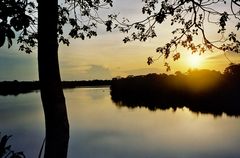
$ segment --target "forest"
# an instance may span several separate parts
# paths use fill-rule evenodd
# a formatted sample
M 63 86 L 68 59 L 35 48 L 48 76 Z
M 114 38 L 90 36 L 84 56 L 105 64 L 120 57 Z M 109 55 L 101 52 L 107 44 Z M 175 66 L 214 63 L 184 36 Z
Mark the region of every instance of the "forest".
M 202 69 L 203 70 L 190 70 L 185 73 L 177 72 L 174 74 L 168 75 L 164 73 L 160 74 L 151 74 L 139 76 L 129 76 L 125 78 L 113 78 L 111 86 L 111 96 L 113 101 L 119 106 L 127 106 L 131 108 L 140 107 L 145 107 L 151 110 L 162 109 L 162 110 L 171 108 L 175 110 L 178 108 L 188 107 L 192 112 L 210 113 L 216 116 L 221 115 L 224 113 L 231 116 L 240 116 L 239 96 L 240 85 L 239 81 L 240 77 L 240 64 L 232 64 L 224 70 L 224 73 L 220 73 L 219 71 Z
M 40 90 L 40 85 L 39 81 L 19 81 L 15 80 L 13 81 L 4 81 L 0 82 L 0 95 L 17 95 L 21 93 L 27 93 L 32 92 L 38 90 Z M 62 87 L 65 89 L 83 87 L 89 87 L 95 86 L 93 87 L 102 86 L 108 86 L 111 84 L 111 80 L 84 80 L 80 81 L 62 81 Z

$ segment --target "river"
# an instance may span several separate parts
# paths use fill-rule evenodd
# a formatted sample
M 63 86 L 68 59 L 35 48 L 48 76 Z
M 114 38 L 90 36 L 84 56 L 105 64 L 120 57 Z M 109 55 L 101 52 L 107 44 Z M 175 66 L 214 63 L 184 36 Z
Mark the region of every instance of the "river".
M 117 106 L 111 99 L 109 88 L 78 88 L 64 90 L 66 99 L 70 125 L 70 137 L 68 153 L 68 158 L 162 158 L 228 158 L 226 157 L 236 158 L 240 157 L 240 117 L 229 117 L 224 114 L 221 116 L 216 117 L 210 114 L 193 113 L 186 108 L 178 109 L 175 111 L 172 109 L 151 111 L 146 108 L 132 108 Z M 44 119 L 39 92 L 31 92 L 33 93 L 22 94 L 15 96 L 0 96 L 0 132 L 3 134 L 13 135 L 9 142 L 15 151 L 23 151 L 27 158 L 35 158 L 37 157 L 44 139 Z

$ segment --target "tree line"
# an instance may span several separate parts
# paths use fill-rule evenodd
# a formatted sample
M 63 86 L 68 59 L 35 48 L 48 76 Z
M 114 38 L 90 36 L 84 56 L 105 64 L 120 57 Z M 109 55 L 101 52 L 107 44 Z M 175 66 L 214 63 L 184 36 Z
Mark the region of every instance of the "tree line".
M 129 76 L 125 78 L 113 78 L 111 86 L 111 94 L 112 100 L 120 106 L 127 106 L 131 108 L 140 107 L 146 107 L 151 110 L 172 108 L 176 110 L 176 108 L 188 107 L 191 111 L 205 113 L 210 113 L 216 115 L 220 115 L 224 112 L 228 115 L 240 116 L 239 96 L 240 85 L 239 81 L 240 77 L 240 64 L 233 64 L 225 69 L 224 73 L 220 73 L 219 71 L 209 70 L 190 70 L 186 73 L 177 72 L 173 75 L 161 74 L 151 74 L 139 76 Z
M 40 90 L 40 85 L 39 81 L 19 81 L 15 80 L 13 81 L 4 81 L 0 82 L 0 95 L 17 95 L 21 93 L 25 93 L 34 92 L 32 91 Z M 110 86 L 111 82 L 111 80 L 85 80 L 81 81 L 62 81 L 62 87 L 66 89 L 69 88 L 87 87 L 98 86 Z
M 164 45 L 157 48 L 155 52 L 160 53 L 159 57 L 163 56 L 167 59 L 172 51 L 174 53 L 173 57 L 175 61 L 181 56 L 177 49 L 177 45 L 191 50 L 193 54 L 197 52 L 203 53 L 207 50 L 217 49 L 226 52 L 234 52 L 239 53 L 240 42 L 236 32 L 240 29 L 239 14 L 240 0 L 232 0 L 228 1 L 224 0 L 164 0 L 160 1 L 156 0 L 143 0 L 142 13 L 146 15 L 144 19 L 129 23 L 128 18 L 123 18 L 122 22 L 117 19 L 117 15 L 113 14 L 108 15 L 106 20 L 99 16 L 102 10 L 113 6 L 113 0 L 67 0 L 58 4 L 58 0 L 53 0 L 49 1 L 43 0 L 32 1 L 22 0 L 2 0 L 0 3 L 0 47 L 7 43 L 9 49 L 13 44 L 13 39 L 17 39 L 17 41 L 20 45 L 19 50 L 31 53 L 33 47 L 38 47 L 38 70 L 40 85 L 41 98 L 45 116 L 46 134 L 45 152 L 44 157 L 49 158 L 55 157 L 62 158 L 66 158 L 69 138 L 69 126 L 65 99 L 61 85 L 61 79 L 58 58 L 58 47 L 60 43 L 68 45 L 70 44 L 68 37 L 85 39 L 85 37 L 91 38 L 97 35 L 97 24 L 101 24 L 106 26 L 106 31 L 110 31 L 114 28 L 118 28 L 121 32 L 131 34 L 122 40 L 126 43 L 133 40 L 146 41 L 147 39 L 157 37 L 158 26 L 161 26 L 167 19 L 171 19 L 171 25 L 175 26 L 172 32 L 173 38 Z M 220 35 L 220 39 L 210 39 L 206 33 L 205 26 L 210 23 L 217 27 L 216 32 Z M 148 57 L 147 63 L 152 64 L 156 59 Z M 202 38 L 201 42 L 194 42 L 198 37 Z M 169 63 L 163 64 L 170 70 Z M 68 23 L 69 29 L 63 29 Z M 226 39 L 223 34 L 227 35 Z

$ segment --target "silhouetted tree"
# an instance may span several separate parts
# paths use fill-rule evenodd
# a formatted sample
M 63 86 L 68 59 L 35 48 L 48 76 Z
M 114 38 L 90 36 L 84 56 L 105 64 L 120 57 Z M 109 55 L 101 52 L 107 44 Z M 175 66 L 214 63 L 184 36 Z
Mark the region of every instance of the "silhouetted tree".
M 135 40 L 145 41 L 149 38 L 157 37 L 157 31 L 161 32 L 161 26 L 165 21 L 170 20 L 173 34 L 171 40 L 164 45 L 157 48 L 156 51 L 161 56 L 167 58 L 171 55 L 175 61 L 180 58 L 181 54 L 178 49 L 180 46 L 187 49 L 191 50 L 192 53 L 197 53 L 201 54 L 208 50 L 212 51 L 215 49 L 225 52 L 233 52 L 240 53 L 240 44 L 239 37 L 237 34 L 240 27 L 240 1 L 238 0 L 166 0 L 143 0 L 144 5 L 142 8 L 142 13 L 146 15 L 146 18 L 132 23 L 125 19 L 123 21 L 119 21 L 119 27 L 122 32 L 128 33 L 132 31 L 131 35 L 123 39 L 124 43 Z M 148 64 L 152 64 L 156 59 L 149 57 L 147 61 Z M 211 33 L 216 32 L 216 36 L 208 35 L 207 32 L 211 29 Z M 168 63 L 164 63 L 168 70 L 170 70 Z
M 227 89 L 231 95 L 232 97 L 239 98 L 239 93 L 240 81 L 239 83 L 240 77 L 240 64 L 232 64 L 226 68 L 225 68 L 224 72 L 225 78 L 226 91 Z M 229 91 L 230 88 L 231 91 Z
M 230 67 L 229 65 L 226 69 L 225 67 L 224 74 L 226 75 L 238 78 L 239 80 L 240 78 L 240 64 L 230 64 Z
M 61 79 L 59 70 L 58 55 L 58 44 L 61 43 L 69 45 L 69 41 L 66 37 L 66 34 L 73 38 L 78 38 L 85 39 L 85 37 L 90 38 L 97 35 L 96 30 L 96 24 L 99 23 L 106 25 L 106 30 L 111 32 L 112 21 L 111 23 L 112 16 L 109 16 L 109 19 L 104 21 L 96 14 L 100 8 L 103 8 L 107 6 L 112 6 L 112 0 L 86 0 L 82 1 L 78 0 L 67 0 L 59 6 L 58 4 L 58 0 L 37 0 L 38 6 L 33 2 L 26 0 L 0 0 L 0 48 L 5 42 L 7 38 L 8 48 L 12 47 L 12 41 L 15 37 L 15 32 L 19 32 L 17 41 L 21 44 L 19 49 L 28 53 L 32 52 L 31 48 L 37 46 L 38 46 L 38 66 L 40 86 L 41 96 L 45 117 L 46 134 L 45 153 L 44 158 L 63 158 L 67 157 L 67 153 L 69 134 L 69 126 L 65 100 L 61 84 Z M 72 27 L 67 34 L 63 27 L 63 26 L 68 24 Z
M 96 23 L 101 23 L 106 25 L 106 31 L 111 31 L 113 22 L 111 21 L 116 19 L 116 15 L 109 15 L 107 20 L 103 20 L 93 13 L 97 12 L 99 8 L 106 6 L 112 6 L 112 0 L 66 0 L 60 7 L 57 0 L 45 1 L 47 0 L 38 0 L 38 8 L 33 2 L 25 0 L 0 0 L 0 48 L 5 42 L 7 38 L 8 47 L 11 47 L 12 41 L 15 37 L 15 33 L 13 29 L 18 32 L 18 43 L 20 43 L 20 50 L 30 53 L 32 47 L 38 46 L 38 57 L 39 75 L 41 94 L 45 114 L 46 126 L 46 148 L 45 157 L 66 157 L 66 151 L 69 134 L 69 130 L 67 116 L 65 101 L 61 85 L 61 80 L 59 72 L 58 55 L 58 44 L 61 43 L 69 45 L 69 41 L 64 32 L 63 26 L 68 24 L 72 27 L 67 34 L 71 37 L 85 39 L 86 37 L 90 38 L 97 35 L 96 30 Z M 240 52 L 239 47 L 240 43 L 237 35 L 233 32 L 227 32 L 227 23 L 231 17 L 237 20 L 230 20 L 236 23 L 236 29 L 240 29 L 239 16 L 239 12 L 240 0 L 232 0 L 228 1 L 222 0 L 164 0 L 158 4 L 159 0 L 144 0 L 144 6 L 141 11 L 149 16 L 145 19 L 131 24 L 124 20 L 119 27 L 122 32 L 128 32 L 133 28 L 137 29 L 137 32 L 133 32 L 131 36 L 124 39 L 124 42 L 135 40 L 145 41 L 149 38 L 156 37 L 155 29 L 157 24 L 162 24 L 167 17 L 171 17 L 171 25 L 176 25 L 177 28 L 173 30 L 174 38 L 165 45 L 157 48 L 156 51 L 168 58 L 171 52 L 174 52 L 173 58 L 176 60 L 180 57 L 180 53 L 176 51 L 179 45 L 192 50 L 193 53 L 204 53 L 207 49 L 211 50 L 215 48 L 225 51 Z M 221 35 L 228 33 L 228 37 L 221 36 L 217 43 L 209 39 L 205 33 L 204 22 L 214 23 L 220 28 L 216 31 Z M 198 34 L 202 34 L 202 44 L 196 44 L 194 39 Z M 230 6 L 229 9 L 219 8 L 215 7 L 220 4 Z M 148 64 L 154 63 L 154 58 L 148 57 Z M 170 66 L 166 63 L 167 70 L 170 70 Z M 35 14 L 38 10 L 38 18 Z M 214 16 L 212 20 L 210 16 Z
M 192 70 L 186 73 L 177 72 L 176 75 L 156 74 L 150 74 L 143 76 L 134 76 L 123 78 L 114 78 L 110 87 L 112 100 L 119 106 L 126 106 L 130 108 L 141 107 L 145 107 L 149 109 L 154 111 L 158 109 L 164 110 L 166 109 L 173 108 L 173 109 L 186 107 L 190 109 L 191 111 L 201 113 L 210 113 L 216 116 L 225 113 L 230 116 L 240 116 L 239 97 L 239 88 L 240 90 L 239 77 L 236 81 L 234 75 L 225 73 L 223 74 L 217 71 L 212 71 L 202 69 L 204 70 Z

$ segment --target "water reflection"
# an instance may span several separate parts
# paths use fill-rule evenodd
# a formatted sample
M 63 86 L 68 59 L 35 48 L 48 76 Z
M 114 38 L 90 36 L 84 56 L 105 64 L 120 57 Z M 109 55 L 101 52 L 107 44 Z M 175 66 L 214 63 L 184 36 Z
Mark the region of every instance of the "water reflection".
M 79 88 L 77 89 L 65 90 L 69 116 L 70 126 L 70 137 L 68 157 L 73 158 L 83 157 L 84 158 L 131 158 L 135 157 L 140 158 L 144 158 L 148 157 L 155 158 L 170 158 L 175 157 L 198 158 L 213 158 L 240 157 L 240 153 L 239 149 L 240 143 L 240 119 L 224 115 L 221 117 L 214 118 L 213 115 L 205 115 L 199 114 L 198 116 L 194 114 L 186 108 L 178 109 L 173 113 L 173 109 L 150 111 L 145 107 L 139 107 L 132 109 L 125 106 L 117 106 L 112 102 L 109 88 Z M 38 93 L 30 93 L 13 97 L 0 97 L 0 130 L 4 133 L 15 135 L 11 141 L 17 151 L 24 151 L 28 158 L 36 157 L 40 148 L 44 134 L 44 127 L 41 106 Z M 24 110 L 17 112 L 22 106 Z
M 231 118 L 224 115 L 222 117 L 214 118 L 213 115 L 195 115 L 186 108 L 178 109 L 173 113 L 171 108 L 165 111 L 159 110 L 152 112 L 145 108 L 139 108 L 130 109 L 125 106 L 116 106 L 111 100 L 109 93 L 109 89 L 101 90 L 103 89 L 76 89 L 71 93 L 66 93 L 70 105 L 76 105 L 68 109 L 70 114 L 70 124 L 72 125 L 71 134 L 74 139 L 70 139 L 69 157 L 89 157 L 104 158 L 108 157 L 112 158 L 121 157 L 129 158 L 136 157 L 143 158 L 150 157 L 155 158 L 164 157 L 207 157 L 215 158 L 233 156 L 240 156 L 240 151 L 237 150 L 240 143 L 240 120 L 236 118 Z M 91 96 L 104 96 L 96 99 Z M 96 93 L 93 95 L 89 94 Z
M 44 129 L 43 114 L 40 99 L 40 93 L 33 93 L 21 94 L 17 96 L 0 96 L 0 131 L 2 134 L 13 135 L 13 137 L 9 140 L 9 144 L 11 144 L 14 151 L 23 151 L 27 157 L 37 157 L 37 153 L 38 153 L 41 146 L 42 141 L 44 138 Z
M 111 93 L 111 97 L 114 103 L 119 107 L 123 107 L 123 106 L 134 109 L 135 108 L 139 108 L 144 107 L 150 110 L 150 111 L 163 110 L 173 109 L 174 112 L 178 108 L 182 108 L 186 107 L 188 109 L 192 112 L 198 114 L 202 113 L 203 114 L 211 114 L 216 117 L 225 114 L 229 116 L 233 116 L 237 117 L 240 116 L 240 108 L 239 103 L 235 102 L 219 102 L 216 100 L 209 100 L 205 102 L 197 101 L 181 100 L 177 100 L 169 98 L 165 99 L 159 99 L 159 98 L 155 96 L 151 97 L 150 95 L 147 97 L 142 97 L 131 95 L 123 95 L 115 93 Z

